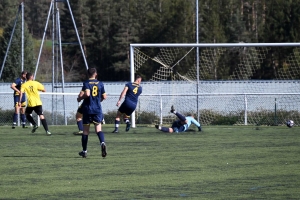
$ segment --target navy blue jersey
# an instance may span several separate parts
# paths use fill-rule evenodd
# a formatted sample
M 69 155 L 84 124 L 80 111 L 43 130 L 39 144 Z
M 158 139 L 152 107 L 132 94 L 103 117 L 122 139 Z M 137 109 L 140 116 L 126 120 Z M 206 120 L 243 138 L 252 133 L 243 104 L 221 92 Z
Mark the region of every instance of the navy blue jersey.
M 132 82 L 134 83 L 129 82 L 124 86 L 127 87 L 128 87 L 128 89 L 125 96 L 125 102 L 128 101 L 129 101 L 134 104 L 137 104 L 139 95 L 142 93 L 142 88 L 139 84 Z
M 90 90 L 90 95 L 88 98 L 84 99 L 84 101 L 82 105 L 83 109 L 83 114 L 98 114 L 102 113 L 101 101 L 102 97 L 102 96 L 105 92 L 105 91 L 103 83 L 95 79 L 90 79 L 82 83 L 83 84 L 82 91 Z
M 14 79 L 16 80 L 12 83 L 14 83 L 16 88 L 20 91 L 21 89 L 21 85 L 27 81 L 23 80 L 19 77 L 20 78 Z M 14 91 L 14 96 L 19 96 L 20 94 L 18 92 Z M 22 95 L 25 96 L 25 93 Z

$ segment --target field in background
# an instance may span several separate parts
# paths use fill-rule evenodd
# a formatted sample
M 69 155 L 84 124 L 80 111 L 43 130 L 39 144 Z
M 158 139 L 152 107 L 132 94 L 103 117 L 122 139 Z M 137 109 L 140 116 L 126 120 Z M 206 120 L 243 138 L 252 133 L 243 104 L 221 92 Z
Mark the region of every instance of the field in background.
M 0 192 L 0 199 L 152 199 L 281 199 L 299 199 L 300 178 L 299 163 L 300 147 L 299 128 L 275 127 L 211 126 L 203 127 L 203 132 L 192 131 L 180 134 L 169 134 L 160 132 L 152 127 L 138 127 L 126 133 L 122 124 L 120 133 L 116 134 L 110 133 L 114 128 L 110 125 L 104 125 L 103 129 L 106 134 L 108 157 L 102 160 L 98 139 L 95 134 L 90 134 L 88 146 L 88 156 L 85 160 L 77 155 L 81 148 L 81 136 L 73 136 L 72 132 L 77 130 L 77 126 L 49 126 L 53 136 L 46 136 L 42 126 L 33 134 L 30 129 L 23 129 L 19 127 L 13 131 L 10 127 L 2 126 L 0 130 L 1 152 L 0 177 L 1 181 Z

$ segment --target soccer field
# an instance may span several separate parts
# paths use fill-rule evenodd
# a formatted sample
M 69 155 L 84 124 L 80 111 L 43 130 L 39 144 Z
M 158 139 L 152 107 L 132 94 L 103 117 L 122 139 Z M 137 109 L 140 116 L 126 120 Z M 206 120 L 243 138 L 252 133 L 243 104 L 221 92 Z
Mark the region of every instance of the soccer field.
M 1 159 L 0 170 L 1 183 L 0 190 L 0 199 L 279 199 L 300 199 L 300 157 L 300 135 L 298 127 L 289 128 L 285 127 L 213 126 L 203 127 L 203 132 L 194 131 L 178 134 L 171 134 L 159 132 L 153 127 L 138 127 L 125 132 L 125 126 L 121 125 L 120 134 L 111 133 L 113 126 L 105 124 L 103 128 L 106 138 L 108 156 L 103 160 L 98 139 L 91 128 L 88 146 L 88 158 L 81 158 L 78 154 L 81 149 L 81 136 L 76 136 L 71 133 L 77 130 L 77 126 L 49 126 L 53 136 L 47 136 L 41 126 L 36 133 L 31 133 L 31 129 L 23 129 L 19 127 L 13 130 L 9 127 L 1 127 L 0 131 L 1 149 L 0 155 Z

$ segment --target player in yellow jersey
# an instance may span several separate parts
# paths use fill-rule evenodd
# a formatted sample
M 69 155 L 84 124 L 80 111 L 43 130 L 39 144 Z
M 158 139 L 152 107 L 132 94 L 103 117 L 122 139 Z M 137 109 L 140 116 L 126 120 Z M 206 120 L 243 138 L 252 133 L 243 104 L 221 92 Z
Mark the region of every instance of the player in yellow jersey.
M 46 91 L 43 85 L 37 81 L 32 80 L 34 79 L 33 74 L 28 72 L 26 75 L 27 82 L 23 84 L 22 83 L 21 89 L 20 100 L 22 99 L 22 94 L 23 96 L 25 92 L 26 93 L 27 99 L 27 106 L 25 112 L 26 117 L 29 122 L 33 125 L 32 133 L 34 133 L 38 127 L 31 115 L 33 111 L 39 116 L 42 124 L 45 130 L 47 135 L 51 135 L 51 133 L 48 129 L 48 126 L 45 118 L 43 114 L 42 103 L 41 99 L 40 98 L 39 91 L 45 92 Z M 21 105 L 21 100 L 20 102 L 19 100 L 19 105 Z

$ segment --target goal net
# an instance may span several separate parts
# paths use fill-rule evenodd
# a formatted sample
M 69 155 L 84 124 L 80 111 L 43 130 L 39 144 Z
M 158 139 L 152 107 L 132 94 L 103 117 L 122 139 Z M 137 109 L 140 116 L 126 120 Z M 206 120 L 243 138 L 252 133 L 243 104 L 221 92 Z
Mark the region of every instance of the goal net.
M 229 43 L 215 44 L 130 44 L 131 58 L 131 73 L 132 81 L 135 73 L 139 73 L 148 77 L 149 83 L 143 85 L 143 95 L 133 118 L 138 120 L 139 115 L 154 115 L 157 119 L 152 123 L 163 124 L 171 124 L 175 117 L 170 112 L 171 105 L 175 106 L 176 110 L 186 115 L 192 114 L 203 124 L 208 125 L 212 124 L 259 125 L 284 125 L 288 119 L 293 119 L 297 125 L 300 119 L 300 106 L 299 102 L 300 98 L 299 66 L 300 62 L 300 43 Z

